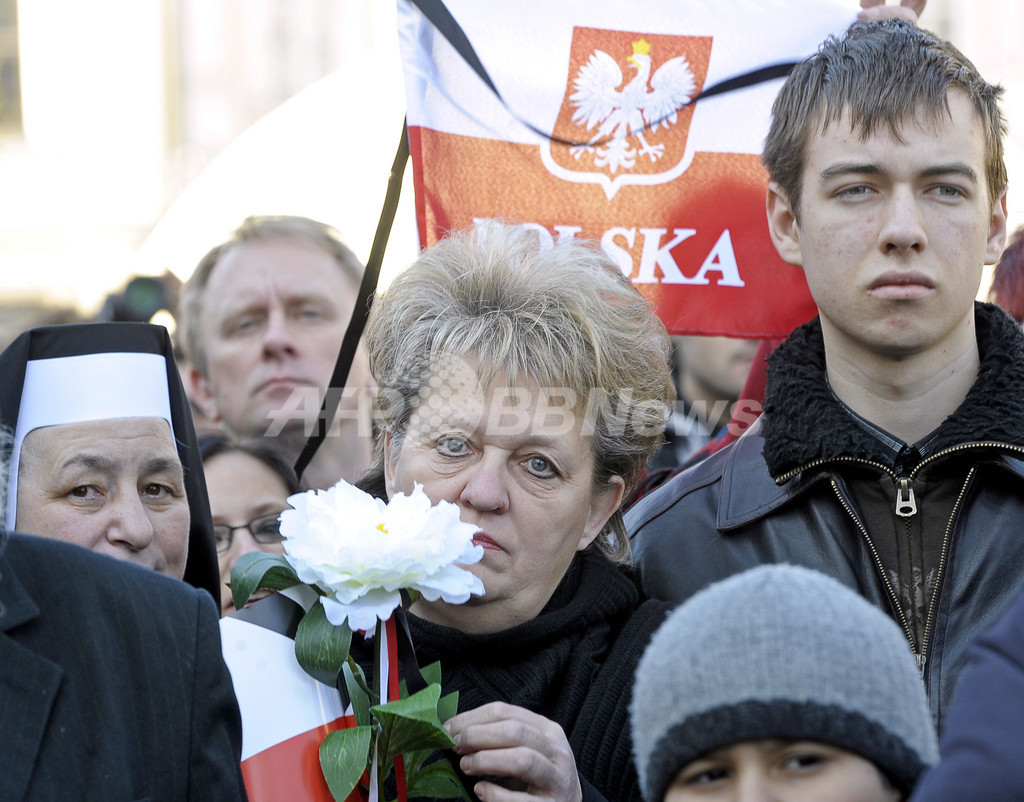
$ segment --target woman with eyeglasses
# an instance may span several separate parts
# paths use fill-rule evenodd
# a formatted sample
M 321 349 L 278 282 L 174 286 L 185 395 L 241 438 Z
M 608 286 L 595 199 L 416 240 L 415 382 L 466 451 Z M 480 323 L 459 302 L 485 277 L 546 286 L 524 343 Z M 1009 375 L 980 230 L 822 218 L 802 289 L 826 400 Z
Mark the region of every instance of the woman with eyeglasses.
M 241 555 L 254 551 L 284 553 L 278 517 L 287 506 L 287 497 L 302 491 L 294 472 L 272 440 L 231 441 L 225 434 L 215 433 L 200 437 L 199 444 L 210 501 L 221 577 L 220 603 L 222 616 L 236 612 L 228 584 L 233 566 Z M 253 601 L 266 595 L 265 591 L 253 597 Z

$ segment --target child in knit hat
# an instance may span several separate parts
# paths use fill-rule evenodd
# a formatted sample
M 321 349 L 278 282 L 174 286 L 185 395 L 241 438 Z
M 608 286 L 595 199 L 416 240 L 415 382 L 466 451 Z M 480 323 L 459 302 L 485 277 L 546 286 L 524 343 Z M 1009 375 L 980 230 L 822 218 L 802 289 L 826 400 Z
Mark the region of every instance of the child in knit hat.
M 848 588 L 821 573 L 801 567 L 779 564 L 758 567 L 708 586 L 676 609 L 654 635 L 637 669 L 631 708 L 634 754 L 645 802 L 765 799 L 781 801 L 889 802 L 906 798 L 923 769 L 938 759 L 936 736 L 919 673 L 903 633 L 888 616 Z

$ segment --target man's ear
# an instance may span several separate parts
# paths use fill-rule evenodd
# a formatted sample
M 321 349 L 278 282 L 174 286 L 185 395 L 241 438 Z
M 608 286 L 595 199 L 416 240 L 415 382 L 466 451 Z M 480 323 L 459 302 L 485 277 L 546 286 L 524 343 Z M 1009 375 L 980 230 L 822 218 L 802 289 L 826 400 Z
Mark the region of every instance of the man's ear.
M 998 261 L 1004 250 L 1008 233 L 1007 212 L 1007 191 L 1004 190 L 994 205 L 990 225 L 986 254 L 986 265 L 993 265 Z
M 802 266 L 802 256 L 799 241 L 799 233 L 797 220 L 788 198 L 780 186 L 775 182 L 771 182 L 768 187 L 766 199 L 766 210 L 769 229 L 773 243 L 780 256 L 785 262 L 797 266 Z
M 188 372 L 189 388 L 192 400 L 212 423 L 220 423 L 221 417 L 209 381 L 198 369 L 191 367 Z

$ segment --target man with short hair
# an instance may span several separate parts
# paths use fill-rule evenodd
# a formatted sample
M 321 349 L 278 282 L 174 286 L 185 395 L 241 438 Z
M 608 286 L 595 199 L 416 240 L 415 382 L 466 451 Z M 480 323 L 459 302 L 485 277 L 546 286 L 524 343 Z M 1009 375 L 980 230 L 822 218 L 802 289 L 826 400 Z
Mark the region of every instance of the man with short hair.
M 191 396 L 207 416 L 238 438 L 276 437 L 294 462 L 316 427 L 317 418 L 355 303 L 364 268 L 331 227 L 307 218 L 288 216 L 248 217 L 226 242 L 215 247 L 202 258 L 184 289 L 182 304 L 183 347 L 191 364 Z M 369 464 L 373 445 L 370 422 L 371 382 L 364 351 L 359 347 L 331 430 L 302 478 L 307 487 L 331 487 L 340 477 L 353 482 Z
M 857 23 L 791 72 L 776 101 L 763 157 L 771 178 L 766 204 L 771 235 L 782 258 L 803 268 L 820 316 L 795 331 L 771 357 L 763 416 L 743 438 L 638 502 L 627 517 L 645 590 L 653 597 L 681 601 L 715 580 L 763 562 L 799 563 L 829 573 L 889 612 L 898 621 L 918 660 L 934 714 L 940 724 L 966 659 L 966 644 L 993 622 L 1024 582 L 1024 393 L 1024 336 L 1011 319 L 994 306 L 975 303 L 983 267 L 997 260 L 1006 236 L 1006 176 L 999 88 L 985 82 L 970 62 L 949 43 L 902 20 Z

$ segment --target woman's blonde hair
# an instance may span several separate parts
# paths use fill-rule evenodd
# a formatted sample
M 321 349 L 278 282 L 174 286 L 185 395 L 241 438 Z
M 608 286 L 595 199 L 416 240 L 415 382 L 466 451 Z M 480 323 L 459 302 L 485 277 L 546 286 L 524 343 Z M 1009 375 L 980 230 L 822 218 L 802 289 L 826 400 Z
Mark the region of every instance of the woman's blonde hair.
M 391 434 L 393 444 L 400 443 L 422 392 L 443 360 L 471 358 L 477 367 L 480 385 L 486 389 L 500 371 L 512 387 L 529 380 L 574 400 L 577 411 L 586 408 L 585 418 L 595 457 L 595 488 L 606 487 L 614 476 L 623 477 L 626 499 L 640 479 L 647 462 L 662 441 L 664 427 L 675 393 L 669 366 L 670 344 L 664 327 L 648 303 L 610 259 L 593 244 L 570 240 L 545 249 L 535 229 L 488 220 L 467 231 L 453 233 L 426 251 L 394 281 L 374 307 L 366 333 L 371 369 L 379 385 L 383 430 Z M 618 510 L 597 540 L 597 547 L 615 563 L 629 560 L 629 544 Z M 372 472 L 383 473 L 384 454 L 379 446 Z

